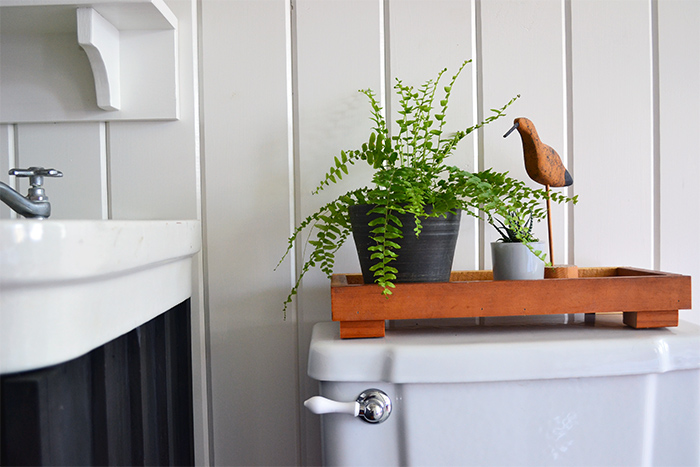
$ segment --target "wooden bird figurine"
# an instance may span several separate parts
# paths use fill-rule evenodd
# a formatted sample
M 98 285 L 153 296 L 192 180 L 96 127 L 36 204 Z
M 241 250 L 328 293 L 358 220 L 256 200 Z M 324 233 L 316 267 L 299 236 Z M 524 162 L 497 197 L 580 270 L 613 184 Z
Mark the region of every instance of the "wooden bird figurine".
M 517 129 L 521 136 L 523 147 L 526 171 L 533 180 L 545 186 L 558 187 L 572 186 L 573 180 L 571 176 L 564 166 L 557 152 L 551 147 L 543 143 L 540 139 L 533 123 L 527 118 L 520 117 L 515 119 L 513 127 L 504 135 L 505 139 L 513 130 Z
M 545 185 L 548 195 L 550 187 L 565 187 L 573 184 L 573 179 L 564 166 L 558 153 L 551 147 L 543 143 L 540 139 L 533 123 L 526 117 L 515 118 L 513 127 L 502 137 L 507 137 L 511 132 L 517 129 L 521 136 L 525 163 L 526 172 L 535 182 Z M 553 255 L 552 231 L 550 201 L 549 197 L 546 202 L 548 226 L 550 261 L 554 264 Z

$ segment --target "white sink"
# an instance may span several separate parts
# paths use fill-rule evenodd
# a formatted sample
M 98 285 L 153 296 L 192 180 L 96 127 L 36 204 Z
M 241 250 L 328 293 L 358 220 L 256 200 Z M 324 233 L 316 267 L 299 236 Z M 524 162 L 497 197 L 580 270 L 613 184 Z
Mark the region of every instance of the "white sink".
M 29 370 L 60 363 L 78 357 L 143 324 L 191 296 L 192 286 L 192 258 L 201 248 L 200 221 L 1 220 L 0 225 L 0 374 Z

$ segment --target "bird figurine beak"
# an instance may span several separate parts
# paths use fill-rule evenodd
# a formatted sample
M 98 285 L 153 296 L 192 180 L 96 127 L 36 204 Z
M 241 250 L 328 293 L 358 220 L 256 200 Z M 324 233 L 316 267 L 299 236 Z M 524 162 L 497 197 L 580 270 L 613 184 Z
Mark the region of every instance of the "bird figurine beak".
M 507 131 L 507 133 L 503 135 L 503 138 L 506 138 L 510 134 L 516 129 L 519 127 L 519 123 L 517 121 L 511 128 L 511 129 Z

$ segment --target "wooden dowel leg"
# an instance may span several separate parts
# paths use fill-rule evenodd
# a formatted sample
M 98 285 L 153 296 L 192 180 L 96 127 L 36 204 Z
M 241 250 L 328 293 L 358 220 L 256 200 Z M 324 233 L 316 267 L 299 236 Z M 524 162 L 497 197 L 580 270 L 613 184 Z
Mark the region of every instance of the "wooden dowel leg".
M 553 248 L 553 242 L 551 212 L 551 204 L 549 196 L 550 194 L 550 186 L 546 184 L 546 190 L 547 196 L 546 203 L 547 217 L 548 229 L 549 251 L 549 260 L 552 265 L 554 265 Z

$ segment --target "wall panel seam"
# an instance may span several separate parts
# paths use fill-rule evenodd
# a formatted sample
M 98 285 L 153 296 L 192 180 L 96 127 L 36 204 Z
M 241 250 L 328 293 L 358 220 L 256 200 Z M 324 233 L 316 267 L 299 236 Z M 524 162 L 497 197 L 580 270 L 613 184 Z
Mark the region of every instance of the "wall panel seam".
M 10 162 L 11 168 L 18 168 L 20 159 L 19 150 L 19 124 L 14 124 L 10 125 L 12 129 L 11 134 L 10 147 L 8 152 L 10 157 Z M 18 192 L 20 188 L 19 179 L 20 178 L 13 176 L 10 185 Z M 11 216 L 16 218 L 16 213 L 11 209 Z
M 380 102 L 384 110 L 384 118 L 387 123 L 388 137 L 391 137 L 393 126 L 391 123 L 392 107 L 391 102 L 391 95 L 393 87 L 391 68 L 391 55 L 390 0 L 379 0 L 379 7 L 380 19 L 379 23 L 380 33 Z
M 212 459 L 213 455 L 211 377 L 208 301 L 205 296 L 206 286 L 205 278 L 206 274 L 204 254 L 206 234 L 206 225 L 203 220 L 204 212 L 203 198 L 204 188 L 204 169 L 202 161 L 202 139 L 203 129 L 201 125 L 203 112 L 201 95 L 202 69 L 200 65 L 202 53 L 200 40 L 202 27 L 201 8 L 200 1 L 192 0 L 190 4 L 190 14 L 193 19 L 190 40 L 193 48 L 192 53 L 193 104 L 194 164 L 196 207 L 196 217 L 200 222 L 200 232 L 202 243 L 199 259 L 195 262 L 193 274 L 194 286 L 192 301 L 192 341 L 191 346 L 193 350 L 193 373 L 192 387 L 195 398 L 198 394 L 201 398 L 194 410 L 195 450 L 195 464 L 213 465 Z M 198 439 L 197 424 L 201 423 L 202 437 Z M 197 421 L 197 409 L 201 410 L 201 422 Z M 199 360 L 195 365 L 194 358 L 195 354 Z
M 287 112 L 287 142 L 289 197 L 289 232 L 291 236 L 301 220 L 301 206 L 299 144 L 298 87 L 297 60 L 297 41 L 296 4 L 295 0 L 286 0 L 285 5 L 285 41 Z M 295 375 L 295 384 L 296 400 L 301 402 L 303 380 L 301 374 L 304 368 L 301 358 L 302 319 L 298 296 L 291 305 L 290 310 L 295 323 L 294 331 Z M 301 411 L 301 403 L 295 405 L 295 415 L 297 427 L 295 435 L 296 441 L 296 455 L 298 465 L 302 465 L 306 455 L 306 444 L 300 441 L 305 430 L 305 420 Z M 290 268 L 291 287 L 297 282 L 298 265 L 303 264 L 303 249 L 294 248 L 290 257 Z
M 482 29 L 481 16 L 481 0 L 472 0 L 471 7 L 472 25 L 471 29 L 472 39 L 472 65 L 473 75 L 472 80 L 473 86 L 472 93 L 473 117 L 475 122 L 481 122 L 484 116 L 483 91 Z M 476 240 L 475 250 L 477 261 L 477 267 L 481 270 L 485 268 L 485 222 L 482 220 L 478 220 L 477 225 L 478 227 L 475 233 Z M 479 128 L 473 133 L 474 143 L 474 159 L 476 171 L 480 171 L 484 170 L 484 157 L 483 128 Z
M 200 196 L 200 214 L 202 242 L 200 258 L 202 275 L 201 300 L 204 325 L 204 357 L 206 393 L 206 427 L 207 433 L 205 442 L 209 443 L 204 449 L 203 460 L 210 465 L 215 465 L 216 457 L 214 440 L 215 434 L 213 407 L 213 391 L 211 361 L 210 302 L 208 232 L 206 195 L 207 193 L 206 170 L 204 81 L 203 28 L 203 0 L 196 0 L 196 63 L 197 83 L 195 102 L 198 108 L 198 126 L 199 130 L 197 135 L 199 152 Z
M 652 119 L 652 201 L 652 264 L 654 269 L 659 270 L 661 266 L 661 180 L 660 139 L 661 135 L 660 128 L 660 93 L 659 44 L 658 11 L 658 0 L 650 0 L 650 21 L 651 81 L 651 100 L 652 106 L 651 111 Z
M 100 141 L 101 173 L 102 183 L 101 191 L 102 203 L 102 219 L 113 219 L 113 198 L 112 189 L 113 183 L 112 179 L 111 146 L 111 134 L 110 129 L 111 127 L 109 122 L 101 122 Z
M 563 25 L 562 29 L 563 39 L 564 92 L 565 150 L 566 166 L 575 181 L 574 126 L 573 93 L 573 58 L 571 0 L 562 0 L 562 15 Z M 566 257 L 567 264 L 575 264 L 575 210 L 572 204 L 568 203 L 565 213 Z M 575 184 L 568 188 L 568 196 L 575 196 Z
M 571 7 L 571 0 L 562 0 L 562 40 L 564 92 L 563 103 L 565 165 L 575 179 L 574 160 L 574 137 L 573 88 L 572 28 Z M 565 256 L 566 264 L 575 265 L 575 213 L 574 206 L 568 202 L 564 212 L 565 218 Z M 568 314 L 566 323 L 576 323 L 576 314 Z M 575 193 L 575 184 L 567 188 L 567 196 L 572 197 Z

